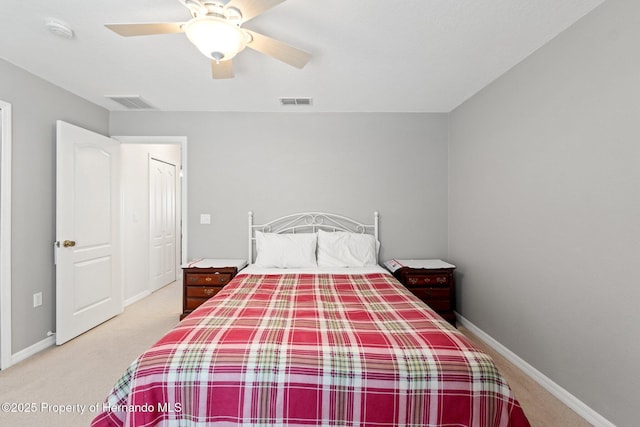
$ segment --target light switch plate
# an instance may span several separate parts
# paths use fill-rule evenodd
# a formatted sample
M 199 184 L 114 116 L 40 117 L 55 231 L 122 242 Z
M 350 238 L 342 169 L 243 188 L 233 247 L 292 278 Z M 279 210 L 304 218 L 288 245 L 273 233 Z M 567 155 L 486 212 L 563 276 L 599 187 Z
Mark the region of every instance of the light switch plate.
M 33 294 L 33 308 L 38 307 L 42 305 L 42 292 L 38 292 L 38 293 Z
M 211 224 L 211 215 L 209 214 L 201 214 L 200 217 L 200 224 Z

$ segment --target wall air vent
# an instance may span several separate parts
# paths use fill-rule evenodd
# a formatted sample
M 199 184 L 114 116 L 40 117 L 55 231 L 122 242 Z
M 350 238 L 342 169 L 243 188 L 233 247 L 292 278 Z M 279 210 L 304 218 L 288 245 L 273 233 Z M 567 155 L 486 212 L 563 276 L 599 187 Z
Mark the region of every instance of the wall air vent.
M 286 105 L 308 105 L 306 106 L 312 105 L 312 98 L 280 98 L 281 105 L 285 106 Z
M 105 95 L 105 97 L 114 101 L 130 110 L 143 110 L 156 109 L 150 105 L 139 96 L 138 95 L 126 96 L 113 96 Z

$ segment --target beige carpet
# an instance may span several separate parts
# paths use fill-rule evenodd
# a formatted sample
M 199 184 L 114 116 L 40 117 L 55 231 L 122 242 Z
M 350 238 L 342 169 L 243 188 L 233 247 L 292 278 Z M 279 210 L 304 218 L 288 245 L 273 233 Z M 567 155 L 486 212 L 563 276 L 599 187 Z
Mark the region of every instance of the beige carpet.
M 0 403 L 16 404 L 11 409 L 33 408 L 35 412 L 17 413 L 0 410 L 0 426 L 25 427 L 37 426 L 48 427 L 87 427 L 95 415 L 95 409 L 100 408 L 104 399 L 115 382 L 137 355 L 146 349 L 178 322 L 181 306 L 181 283 L 174 283 L 156 292 L 149 297 L 126 308 L 124 313 L 60 347 L 52 347 L 0 373 Z M 509 382 L 534 427 L 558 426 L 569 427 L 590 426 L 586 422 L 499 355 L 487 348 Z M 475 338 L 463 330 L 471 339 Z
M 36 403 L 37 413 L 8 413 L 0 411 L 0 426 L 24 427 L 39 426 L 63 427 L 88 426 L 95 415 L 88 410 L 91 404 L 100 406 L 116 381 L 137 356 L 161 337 L 165 332 L 178 323 L 182 304 L 181 284 L 175 283 L 161 289 L 150 296 L 126 308 L 124 313 L 59 347 L 52 347 L 0 373 L 0 402 L 25 403 Z M 87 409 L 84 414 L 79 413 L 77 407 L 65 408 L 64 405 L 86 405 Z M 59 414 L 55 411 L 72 410 Z
M 461 331 L 477 345 L 491 356 L 502 374 L 506 379 L 533 427 L 588 427 L 592 425 L 578 415 L 516 367 L 494 350 L 465 329 L 460 327 Z

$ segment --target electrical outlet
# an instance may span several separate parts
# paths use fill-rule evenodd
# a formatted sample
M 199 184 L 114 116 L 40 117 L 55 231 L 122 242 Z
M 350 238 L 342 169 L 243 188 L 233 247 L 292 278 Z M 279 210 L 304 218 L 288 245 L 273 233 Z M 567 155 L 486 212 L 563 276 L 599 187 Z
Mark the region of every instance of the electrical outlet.
M 33 294 L 33 308 L 38 307 L 42 305 L 42 292 L 38 292 L 38 293 Z

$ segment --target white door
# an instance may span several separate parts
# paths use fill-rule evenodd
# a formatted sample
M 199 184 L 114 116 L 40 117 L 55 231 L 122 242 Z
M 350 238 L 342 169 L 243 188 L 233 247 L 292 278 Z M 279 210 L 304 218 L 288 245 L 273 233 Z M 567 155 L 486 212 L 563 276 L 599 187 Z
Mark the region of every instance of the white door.
M 119 143 L 114 140 L 61 121 L 57 121 L 56 246 L 56 344 L 60 345 L 118 314 L 123 311 L 123 300 L 120 276 L 120 214 Z
M 176 280 L 176 166 L 156 159 L 150 158 L 149 192 L 150 198 L 150 261 L 151 291 L 156 290 Z

